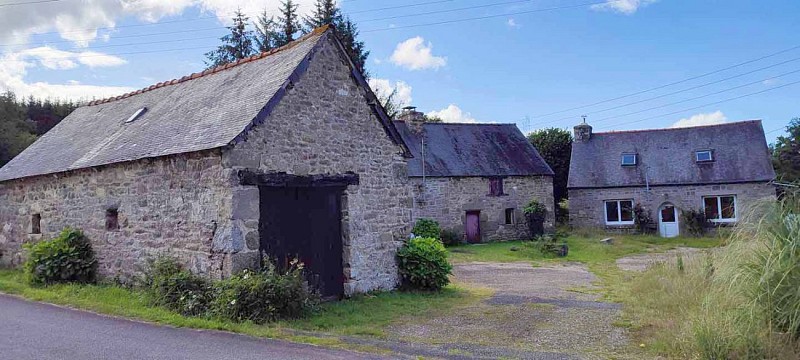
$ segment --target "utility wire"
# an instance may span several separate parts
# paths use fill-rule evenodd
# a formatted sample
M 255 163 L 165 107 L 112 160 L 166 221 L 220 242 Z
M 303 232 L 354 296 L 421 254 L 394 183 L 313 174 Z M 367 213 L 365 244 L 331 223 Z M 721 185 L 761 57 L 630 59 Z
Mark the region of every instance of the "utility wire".
M 587 7 L 595 5 L 599 5 L 609 3 L 606 1 L 600 1 L 602 2 L 585 3 L 573 5 L 537 9 L 525 11 L 514 12 L 492 15 L 443 21 L 418 24 L 372 29 L 361 31 L 359 32 L 363 33 L 380 32 L 403 29 L 440 25 L 487 19 L 520 15 L 542 12 L 559 10 L 576 8 Z M 626 1 L 624 0 L 615 0 L 611 2 Z
M 372 22 L 395 19 L 413 17 L 447 13 L 463 11 L 497 6 L 508 5 L 523 3 L 528 3 L 535 0 L 516 0 L 514 1 L 510 1 L 486 4 L 482 5 L 471 6 L 452 9 L 439 10 L 422 13 L 414 14 L 398 15 L 380 18 L 370 19 L 359 21 L 359 24 L 364 23 Z
M 685 92 L 720 83 L 733 79 L 741 77 L 761 71 L 779 66 L 800 60 L 800 57 L 770 65 L 750 71 L 725 78 L 676 91 L 645 99 L 595 111 L 588 113 L 591 115 L 597 114 L 630 106 L 658 99 Z M 577 118 L 577 116 L 569 116 L 541 123 L 538 125 L 546 125 L 570 119 Z M 593 122 L 597 122 L 601 120 L 593 120 Z M 783 76 L 788 74 L 783 74 L 778 76 Z
M 751 96 L 752 96 L 783 88 L 800 83 L 800 81 L 793 82 L 756 92 L 750 93 L 744 95 L 738 96 L 715 102 L 705 104 L 698 106 L 677 111 L 669 113 L 663 114 L 641 119 L 634 121 L 616 124 L 604 127 L 599 129 L 606 129 L 614 127 L 632 124 L 641 122 L 653 119 L 677 114 L 706 107 L 736 100 Z
M 756 81 L 737 86 L 708 94 L 687 99 L 667 104 L 646 109 L 628 113 L 616 116 L 608 117 L 591 121 L 594 123 L 596 123 L 618 118 L 642 113 L 657 109 L 663 108 L 682 103 L 712 96 L 742 88 L 767 81 L 800 72 L 800 70 L 796 70 L 769 78 Z
M 650 92 L 705 77 L 739 67 L 788 52 L 795 50 L 800 48 L 800 45 L 793 47 L 750 60 L 719 69 L 699 75 L 662 85 L 644 90 L 639 91 L 625 95 L 571 108 L 536 116 L 533 118 L 544 117 L 562 113 L 574 110 L 582 109 L 622 99 Z
M 64 0 L 37 0 L 33 1 L 20 2 L 4 3 L 0 3 L 0 7 L 16 6 L 23 5 L 31 5 L 45 3 L 49 3 L 62 1 Z

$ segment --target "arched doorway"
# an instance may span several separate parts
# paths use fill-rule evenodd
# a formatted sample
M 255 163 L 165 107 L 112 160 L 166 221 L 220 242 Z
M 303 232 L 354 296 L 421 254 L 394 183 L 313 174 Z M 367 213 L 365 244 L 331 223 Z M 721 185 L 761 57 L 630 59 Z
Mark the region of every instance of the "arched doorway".
M 660 207 L 659 212 L 659 230 L 660 236 L 667 238 L 677 237 L 679 234 L 679 227 L 677 209 L 673 204 L 669 203 L 665 203 Z

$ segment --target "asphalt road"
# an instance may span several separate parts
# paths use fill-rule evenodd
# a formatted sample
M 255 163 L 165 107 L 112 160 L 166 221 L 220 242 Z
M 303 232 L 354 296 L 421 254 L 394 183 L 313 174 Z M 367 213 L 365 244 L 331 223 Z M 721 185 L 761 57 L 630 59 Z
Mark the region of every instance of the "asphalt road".
M 277 340 L 261 339 L 223 332 L 194 330 L 168 327 L 121 319 L 22 300 L 15 297 L 0 294 L 0 358 L 20 360 L 33 359 L 41 360 L 58 359 L 190 359 L 194 360 L 247 359 L 311 359 L 318 360 L 341 359 L 379 359 L 377 356 L 345 351 L 335 350 Z

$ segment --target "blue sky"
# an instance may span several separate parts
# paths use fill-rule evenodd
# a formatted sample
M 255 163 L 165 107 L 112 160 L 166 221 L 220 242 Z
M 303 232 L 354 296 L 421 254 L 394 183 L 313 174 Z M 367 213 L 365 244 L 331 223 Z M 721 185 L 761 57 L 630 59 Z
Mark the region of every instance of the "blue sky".
M 425 112 L 436 114 L 448 121 L 517 123 L 524 131 L 545 127 L 571 128 L 584 114 L 597 131 L 668 127 L 680 122 L 683 126 L 762 118 L 769 142 L 774 140 L 791 118 L 797 117 L 800 70 L 800 30 L 798 1 L 739 1 L 621 0 L 604 3 L 600 0 L 400 0 L 396 1 L 342 0 L 341 6 L 359 25 L 371 55 L 367 63 L 375 86 L 383 91 L 396 86 L 401 99 Z M 278 1 L 188 0 L 169 1 L 64 0 L 22 5 L 30 0 L 0 0 L 0 89 L 44 97 L 92 98 L 109 96 L 203 70 L 204 52 L 213 49 L 224 32 L 224 20 L 238 6 L 252 15 L 264 9 L 274 12 Z M 301 11 L 308 12 L 314 0 L 300 0 Z

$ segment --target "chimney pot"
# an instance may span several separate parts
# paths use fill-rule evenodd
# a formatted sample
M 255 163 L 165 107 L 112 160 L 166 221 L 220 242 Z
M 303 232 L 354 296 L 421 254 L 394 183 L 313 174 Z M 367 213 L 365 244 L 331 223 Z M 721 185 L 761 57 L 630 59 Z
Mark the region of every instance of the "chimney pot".
M 402 111 L 398 117 L 399 120 L 404 121 L 415 131 L 421 131 L 422 126 L 425 122 L 425 116 L 422 112 L 416 111 L 416 106 L 405 106 Z

